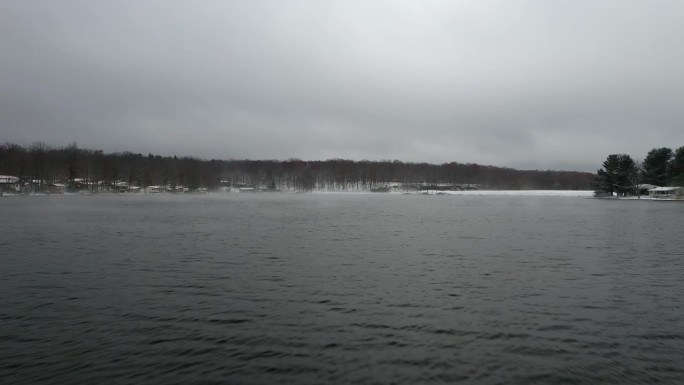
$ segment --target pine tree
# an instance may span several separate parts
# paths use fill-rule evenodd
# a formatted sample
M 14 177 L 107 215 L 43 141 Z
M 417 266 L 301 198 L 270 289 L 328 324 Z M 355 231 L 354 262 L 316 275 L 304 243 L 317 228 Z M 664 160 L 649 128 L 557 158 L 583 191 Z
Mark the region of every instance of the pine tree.
M 595 195 L 600 196 L 613 196 L 614 193 L 618 195 L 628 195 L 635 192 L 637 175 L 637 169 L 636 164 L 630 156 L 625 154 L 610 154 L 603 163 L 603 168 L 597 171 L 597 176 L 594 182 Z
M 671 148 L 661 147 L 663 148 L 655 148 L 650 151 L 649 152 L 643 162 L 643 182 L 659 186 L 666 186 L 668 183 L 669 175 L 668 170 L 668 166 L 673 155 Z
M 669 183 L 674 186 L 684 186 L 684 146 L 677 149 L 674 153 L 674 155 L 670 162 L 668 166 Z

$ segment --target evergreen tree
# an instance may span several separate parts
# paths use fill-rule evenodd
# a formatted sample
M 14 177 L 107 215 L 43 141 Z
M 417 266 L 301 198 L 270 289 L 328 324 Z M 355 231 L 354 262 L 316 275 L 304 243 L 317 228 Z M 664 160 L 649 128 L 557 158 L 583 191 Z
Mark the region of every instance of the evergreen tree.
M 614 192 L 618 195 L 628 195 L 635 192 L 635 188 L 637 177 L 637 167 L 635 162 L 629 155 L 623 154 L 610 154 L 603 163 L 603 168 L 598 170 L 594 183 L 595 194 L 598 196 L 613 196 Z
M 616 189 L 617 179 L 617 172 L 619 165 L 619 154 L 610 154 L 602 164 L 603 168 L 598 170 L 594 185 L 595 193 L 597 196 L 606 195 L 612 196 Z
M 684 146 L 677 149 L 674 153 L 673 157 L 669 164 L 668 172 L 669 176 L 670 184 L 674 186 L 684 186 Z
M 618 166 L 616 174 L 616 192 L 620 195 L 630 195 L 636 192 L 636 185 L 638 178 L 638 169 L 634 160 L 629 155 L 623 154 L 618 156 Z
M 647 183 L 659 186 L 666 186 L 668 183 L 668 166 L 673 155 L 671 148 L 661 147 L 663 148 L 654 148 L 648 153 L 643 163 L 643 174 L 642 179 L 643 183 Z

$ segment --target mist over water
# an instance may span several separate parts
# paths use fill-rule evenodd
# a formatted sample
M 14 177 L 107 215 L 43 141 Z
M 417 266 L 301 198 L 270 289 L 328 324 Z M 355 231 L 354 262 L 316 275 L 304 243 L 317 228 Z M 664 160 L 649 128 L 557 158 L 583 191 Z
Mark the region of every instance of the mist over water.
M 295 383 L 468 383 L 473 384 L 678 383 L 684 377 L 683 242 L 681 227 L 684 205 L 674 202 L 605 201 L 577 197 L 435 196 L 374 194 L 303 194 L 163 195 L 39 196 L 0 199 L 0 211 L 4 220 L 0 236 L 0 377 L 5 384 L 46 383 L 229 383 L 252 384 Z

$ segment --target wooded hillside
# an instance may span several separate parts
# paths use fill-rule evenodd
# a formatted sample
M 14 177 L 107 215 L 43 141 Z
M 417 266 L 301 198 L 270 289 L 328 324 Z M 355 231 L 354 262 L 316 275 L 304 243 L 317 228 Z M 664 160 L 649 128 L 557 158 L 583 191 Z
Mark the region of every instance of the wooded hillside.
M 202 188 L 210 190 L 223 186 L 252 186 L 263 189 L 286 191 L 302 191 L 325 190 L 345 191 L 378 189 L 391 183 L 412 184 L 428 184 L 477 185 L 485 189 L 590 189 L 594 175 L 590 173 L 569 171 L 516 170 L 509 168 L 454 162 L 442 164 L 408 163 L 397 161 L 357 161 L 341 159 L 306 161 L 297 159 L 281 160 L 205 160 L 192 157 L 184 157 L 136 154 L 128 152 L 115 153 L 79 148 L 75 143 L 65 147 L 52 147 L 38 141 L 27 147 L 9 143 L 0 146 L 0 174 L 16 176 L 22 181 L 24 186 L 31 184 L 33 190 L 39 190 L 51 183 L 64 183 L 74 189 L 78 180 L 79 189 L 89 188 L 95 192 L 97 186 L 110 186 L 122 181 L 137 186 L 186 186 L 191 190 Z

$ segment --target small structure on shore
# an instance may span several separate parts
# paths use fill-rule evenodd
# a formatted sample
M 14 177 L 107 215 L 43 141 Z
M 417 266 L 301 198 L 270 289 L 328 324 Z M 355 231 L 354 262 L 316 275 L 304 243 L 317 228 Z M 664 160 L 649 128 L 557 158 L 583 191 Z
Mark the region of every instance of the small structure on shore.
M 64 194 L 66 190 L 66 184 L 60 183 L 50 183 L 48 186 L 48 191 L 52 194 Z
M 157 185 L 153 185 L 145 188 L 145 192 L 148 193 L 161 193 L 165 191 L 165 188 L 161 186 Z
M 639 184 L 636 186 L 639 195 L 649 195 L 649 190 L 654 189 L 659 187 L 659 186 L 651 184 Z
M 657 199 L 684 199 L 684 187 L 656 187 L 648 190 L 649 197 Z
M 6 175 L 0 175 L 0 192 L 19 192 L 20 188 L 19 178 L 14 176 Z

